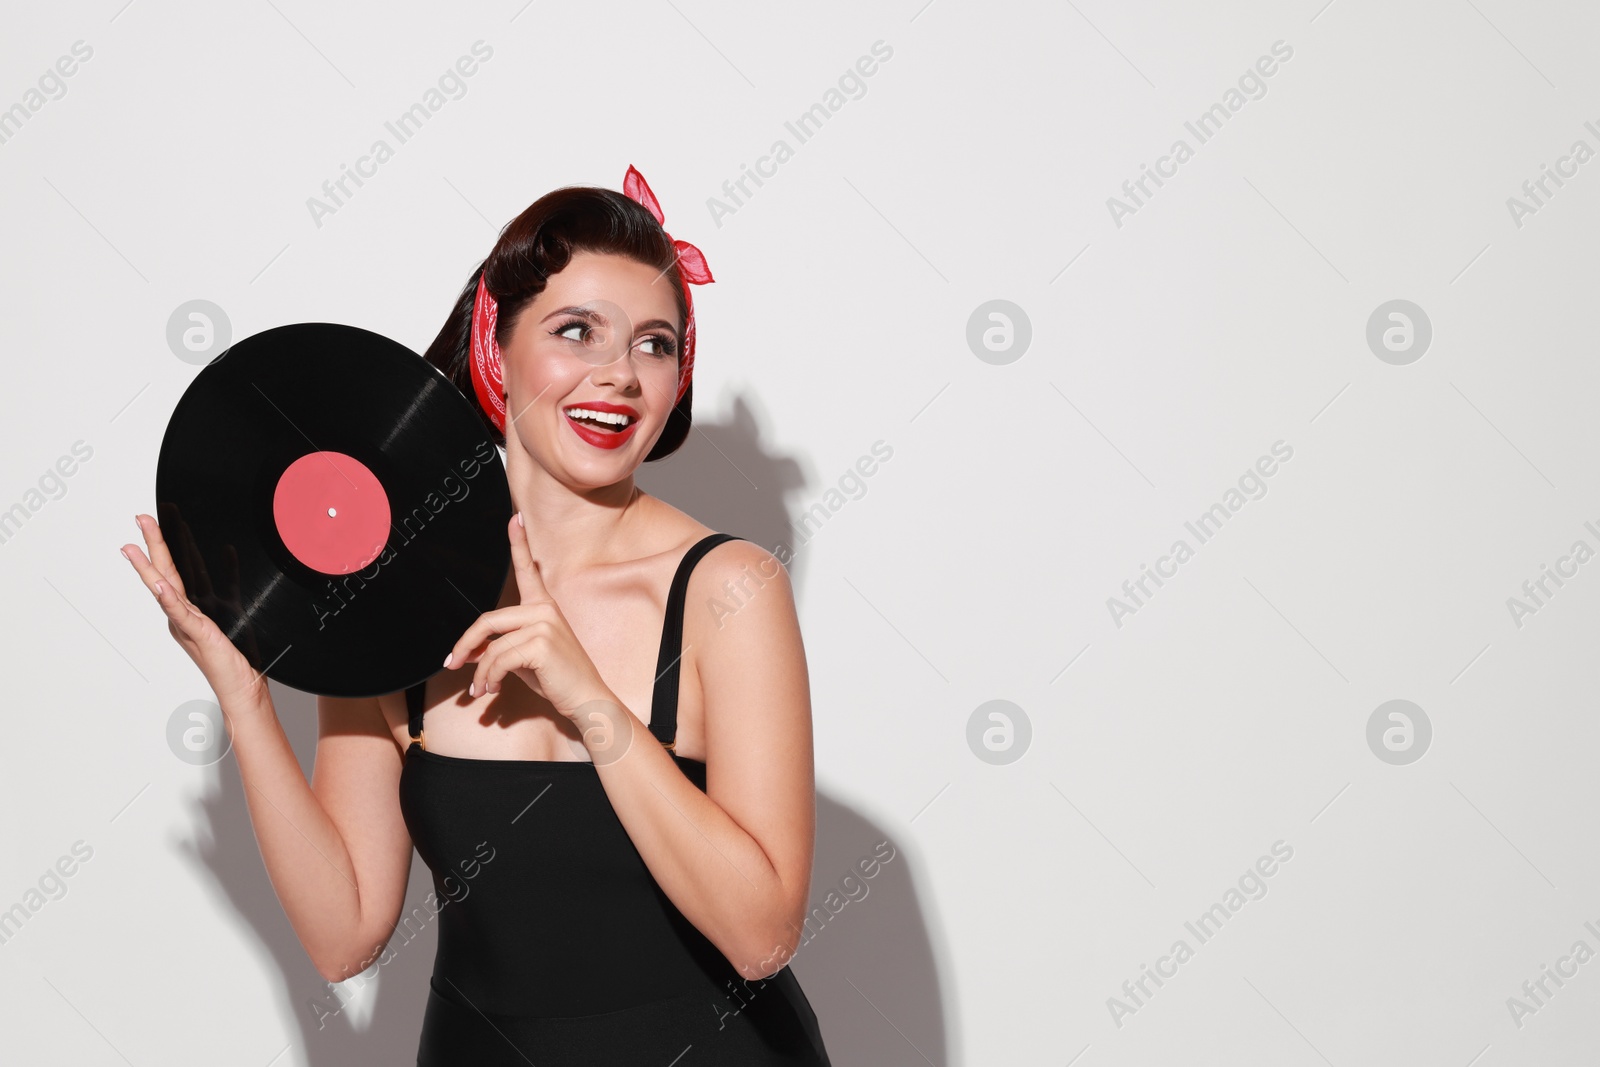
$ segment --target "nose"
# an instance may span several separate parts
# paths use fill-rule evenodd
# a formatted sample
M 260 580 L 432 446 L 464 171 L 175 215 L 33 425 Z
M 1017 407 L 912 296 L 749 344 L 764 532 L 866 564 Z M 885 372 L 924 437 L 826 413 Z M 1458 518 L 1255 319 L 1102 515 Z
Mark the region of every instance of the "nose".
M 633 349 L 625 344 L 617 346 L 623 349 L 617 357 L 605 363 L 594 366 L 589 378 L 593 384 L 614 386 L 624 392 L 633 388 L 638 381 L 637 369 L 635 365 Z
M 586 304 L 594 313 L 586 338 L 582 356 L 592 367 L 590 381 L 598 385 L 614 385 L 623 389 L 629 388 L 639 379 L 632 359 L 633 339 L 633 327 L 631 319 L 623 308 L 609 300 L 597 299 Z

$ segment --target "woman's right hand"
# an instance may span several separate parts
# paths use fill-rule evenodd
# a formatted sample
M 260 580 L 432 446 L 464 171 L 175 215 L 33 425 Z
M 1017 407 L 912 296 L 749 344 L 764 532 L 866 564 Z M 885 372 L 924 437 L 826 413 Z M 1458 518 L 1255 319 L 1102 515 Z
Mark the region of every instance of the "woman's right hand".
M 214 621 L 191 602 L 176 568 L 159 524 L 153 517 L 140 514 L 135 517 L 148 547 L 148 556 L 135 544 L 124 545 L 120 551 L 132 564 L 169 619 L 169 631 L 202 672 L 220 701 L 226 700 L 225 707 L 247 706 L 248 702 L 268 696 L 265 680 Z M 198 591 L 203 600 L 217 601 L 216 593 L 209 588 Z

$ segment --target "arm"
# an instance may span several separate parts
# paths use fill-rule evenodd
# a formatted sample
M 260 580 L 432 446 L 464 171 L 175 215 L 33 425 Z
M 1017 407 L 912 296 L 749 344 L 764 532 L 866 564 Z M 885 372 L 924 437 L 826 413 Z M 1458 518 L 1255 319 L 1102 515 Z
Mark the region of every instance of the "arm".
M 787 572 L 771 553 L 747 541 L 729 541 L 710 551 L 691 573 L 686 602 L 684 668 L 693 668 L 703 686 L 708 774 L 705 794 L 680 772 L 670 756 L 630 711 L 635 741 L 621 759 L 599 765 L 598 773 L 622 825 L 665 894 L 747 979 L 765 978 L 783 968 L 798 948 L 807 902 L 815 832 L 815 797 L 809 683 L 798 620 Z M 733 614 L 706 610 L 729 579 L 748 597 Z
M 142 513 L 135 516 L 149 550 L 148 556 L 132 543 L 120 548 L 167 615 L 170 632 L 207 678 L 226 717 L 254 831 L 271 880 L 288 917 L 318 971 L 335 982 L 364 970 L 362 947 L 386 944 L 398 916 L 409 871 L 411 844 L 396 801 L 400 760 L 376 699 L 318 701 L 320 729 L 312 786 L 308 785 L 280 724 L 265 680 L 205 613 L 191 602 L 159 523 Z M 181 536 L 187 537 L 181 517 L 173 513 Z M 189 541 L 179 551 L 195 551 Z
M 319 974 L 331 982 L 346 980 L 368 967 L 389 940 L 402 907 L 413 847 L 396 801 L 401 760 L 376 698 L 350 699 L 318 697 L 319 736 L 311 784 L 307 782 L 263 688 L 265 714 L 230 715 L 234 747 L 257 840 L 274 889 L 296 933 Z

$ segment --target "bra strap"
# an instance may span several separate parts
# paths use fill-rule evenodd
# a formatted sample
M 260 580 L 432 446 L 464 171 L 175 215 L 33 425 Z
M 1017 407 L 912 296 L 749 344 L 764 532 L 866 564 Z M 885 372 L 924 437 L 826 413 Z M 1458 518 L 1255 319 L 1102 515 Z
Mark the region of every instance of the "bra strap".
M 675 746 L 686 590 L 691 572 L 699 560 L 712 548 L 726 541 L 744 538 L 728 533 L 713 533 L 698 541 L 686 552 L 675 573 L 669 592 L 663 624 L 648 728 L 654 737 L 670 750 Z
M 409 715 L 409 732 L 413 742 L 420 748 L 425 748 L 423 741 L 423 732 L 425 685 L 425 680 L 407 688 L 405 694 Z

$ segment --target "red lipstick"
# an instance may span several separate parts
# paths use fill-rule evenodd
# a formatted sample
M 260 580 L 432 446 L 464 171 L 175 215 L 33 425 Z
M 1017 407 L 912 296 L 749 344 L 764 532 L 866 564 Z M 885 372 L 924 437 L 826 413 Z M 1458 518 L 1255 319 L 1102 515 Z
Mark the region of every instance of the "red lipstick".
M 632 437 L 639 424 L 639 415 L 636 409 L 626 405 L 602 401 L 590 401 L 568 405 L 562 409 L 563 419 L 582 440 L 597 447 L 611 449 L 619 448 Z M 629 421 L 620 429 L 599 429 L 593 421 L 575 419 L 567 413 L 578 409 L 608 414 L 626 416 Z

